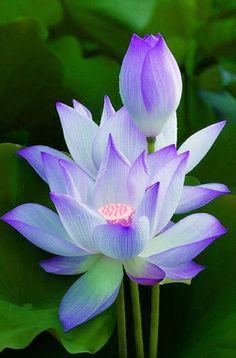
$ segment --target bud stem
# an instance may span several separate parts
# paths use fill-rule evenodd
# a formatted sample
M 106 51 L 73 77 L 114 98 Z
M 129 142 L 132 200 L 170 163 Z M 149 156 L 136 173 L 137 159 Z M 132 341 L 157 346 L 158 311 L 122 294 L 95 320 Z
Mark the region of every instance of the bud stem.
M 148 151 L 149 155 L 150 154 L 154 152 L 155 152 L 155 147 L 156 137 L 147 137 Z
M 155 358 L 157 357 L 158 345 L 158 340 L 159 318 L 159 314 L 160 292 L 160 288 L 158 284 L 152 287 L 151 302 L 151 310 L 150 329 L 149 354 L 149 358 Z M 150 154 L 154 152 L 155 152 L 155 147 L 156 137 L 148 137 L 147 139 L 148 149 L 148 153 Z

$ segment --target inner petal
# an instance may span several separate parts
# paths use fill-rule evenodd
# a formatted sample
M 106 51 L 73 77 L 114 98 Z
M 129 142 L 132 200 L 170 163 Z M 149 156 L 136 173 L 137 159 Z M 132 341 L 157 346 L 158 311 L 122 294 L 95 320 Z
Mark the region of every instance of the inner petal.
M 120 224 L 124 226 L 129 226 L 131 223 L 135 213 L 135 209 L 130 206 L 123 203 L 110 203 L 98 209 L 98 210 L 103 216 L 109 224 Z

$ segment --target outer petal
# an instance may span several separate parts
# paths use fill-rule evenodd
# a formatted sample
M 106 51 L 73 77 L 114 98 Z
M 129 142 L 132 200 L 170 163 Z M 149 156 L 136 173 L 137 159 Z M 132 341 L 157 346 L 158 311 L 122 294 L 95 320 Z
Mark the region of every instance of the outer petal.
M 112 105 L 109 97 L 108 96 L 104 96 L 104 103 L 103 110 L 101 118 L 100 126 L 101 126 L 108 122 L 111 117 L 116 113 Z
M 143 249 L 146 241 L 149 237 L 149 227 L 147 218 L 144 217 L 140 218 L 130 226 L 127 227 L 122 225 L 116 224 L 106 224 L 97 226 L 94 230 L 92 239 L 94 248 L 105 255 L 119 260 L 125 260 L 132 257 L 137 256 Z
M 147 160 L 150 173 L 149 185 L 152 185 L 156 183 L 159 175 L 159 170 L 171 160 L 175 158 L 177 158 L 177 153 L 175 145 L 171 145 L 163 148 L 149 155 Z
M 122 101 L 129 112 L 138 125 L 141 121 L 141 117 L 146 118 L 146 110 L 143 102 L 143 98 L 141 84 L 141 78 L 143 63 L 146 56 L 148 52 L 152 47 L 149 43 L 145 41 L 136 35 L 133 35 L 131 39 L 129 47 L 123 61 L 120 74 L 120 92 Z
M 154 238 L 148 241 L 144 250 L 142 253 L 142 256 L 146 257 L 155 255 L 166 252 L 172 249 L 176 249 L 180 246 L 184 253 L 186 244 L 191 249 L 190 244 L 198 245 L 196 244 L 205 240 L 209 240 L 209 243 L 218 237 L 226 232 L 226 230 L 220 223 L 216 218 L 211 215 L 202 213 L 200 214 L 194 214 L 187 217 L 183 219 L 176 224 L 172 226 L 161 234 Z M 173 266 L 182 262 L 181 252 L 179 250 L 173 261 L 173 265 L 168 260 L 168 266 Z M 167 255 L 163 254 L 163 261 L 165 258 L 165 262 L 161 261 L 163 266 L 170 257 L 167 252 Z M 199 250 L 197 254 L 202 250 Z M 186 260 L 184 261 L 189 261 L 190 259 Z M 155 261 L 156 265 L 157 263 L 156 259 Z
M 148 124 L 143 120 L 139 122 L 140 129 L 147 135 L 151 137 L 160 134 L 163 127 L 172 114 L 175 113 L 180 101 L 182 90 L 182 82 L 179 68 L 172 54 L 165 43 L 164 39 L 159 34 L 159 39 L 155 46 L 149 51 L 144 61 L 142 71 L 142 89 L 143 99 L 147 113 L 148 119 Z
M 55 193 L 51 193 L 51 198 L 58 212 L 62 222 L 66 230 L 75 244 L 90 251 L 94 251 L 93 245 L 91 245 L 91 238 L 93 230 L 96 226 L 105 222 L 102 216 L 85 205 L 78 201 L 67 195 L 59 194 Z
M 138 284 L 147 285 L 153 285 L 158 283 L 163 279 L 165 275 L 164 271 L 157 266 L 145 260 L 140 257 L 135 257 L 135 258 L 125 261 L 124 264 L 125 270 L 130 279 L 138 283 Z
M 66 143 L 69 150 L 71 154 L 74 159 L 81 167 L 84 170 L 93 177 L 95 177 L 97 172 L 94 166 L 91 155 L 93 142 L 97 132 L 97 126 L 94 122 L 83 116 L 76 110 L 66 105 L 61 103 L 57 103 L 57 109 L 61 122 Z
M 215 124 L 209 126 L 201 130 L 194 134 L 185 141 L 179 148 L 178 153 L 182 153 L 186 151 L 190 152 L 189 162 L 186 171 L 186 173 L 190 172 L 203 158 L 207 153 L 213 144 L 223 128 L 226 122 L 227 121 L 222 121 Z
M 79 113 L 82 116 L 86 117 L 88 119 L 92 120 L 92 116 L 90 111 L 82 104 L 76 100 L 73 100 L 73 105 L 74 109 L 76 109 Z
M 58 159 L 63 159 L 67 161 L 72 162 L 72 160 L 67 156 L 63 153 L 55 149 L 46 146 L 42 146 L 38 145 L 37 146 L 33 146 L 21 149 L 17 152 L 17 154 L 25 159 L 34 169 L 43 180 L 47 182 L 47 177 L 45 173 L 45 169 L 43 163 L 41 155 L 42 152 L 50 154 L 56 157 L 58 157 Z
M 103 257 L 85 274 L 72 285 L 63 298 L 60 305 L 59 312 L 60 320 L 61 320 L 65 331 L 67 331 L 78 325 L 87 321 L 107 309 L 115 300 L 117 296 L 123 276 L 123 272 L 121 264 L 109 258 Z
M 100 255 L 84 255 L 82 256 L 72 257 L 60 256 L 56 256 L 46 260 L 42 261 L 41 261 L 40 265 L 46 272 L 55 274 L 64 275 L 71 275 L 80 274 L 85 272 L 92 268 L 93 266 L 97 261 L 100 257 Z
M 190 261 L 174 267 L 162 267 L 162 268 L 166 275 L 165 277 L 166 279 L 179 280 L 187 280 L 192 279 L 205 268 L 205 267 L 196 263 L 192 261 Z
M 93 197 L 94 202 L 94 206 L 98 208 L 103 206 L 109 203 L 124 203 L 129 204 L 129 199 L 127 185 L 127 180 L 129 171 L 131 166 L 128 161 L 117 148 L 114 143 L 110 134 L 105 155 L 99 169 L 98 175 L 95 183 Z
M 142 201 L 136 213 L 137 217 L 145 216 L 148 217 L 149 222 L 150 226 L 150 237 L 153 237 L 155 234 L 155 232 L 157 224 L 158 216 L 160 215 L 157 209 L 158 205 L 158 195 L 159 191 L 160 183 L 156 183 L 148 189 L 146 191 Z
M 47 181 L 49 185 L 51 191 L 53 191 L 61 193 L 67 193 L 67 189 L 66 188 L 64 175 L 61 167 L 59 163 L 60 158 L 48 153 L 42 152 L 41 154 L 42 160 L 44 167 L 44 171 L 46 175 Z
M 175 159 L 174 159 L 169 162 L 159 171 L 157 176 L 155 177 L 156 181 L 160 182 L 160 186 L 159 190 L 157 207 L 158 217 L 157 223 L 155 229 L 155 233 L 159 232 L 167 225 L 174 213 L 179 202 L 182 193 L 184 182 L 185 174 L 185 170 L 187 163 L 188 157 L 188 153 L 184 153 Z
M 182 195 L 180 201 L 180 202 L 175 212 L 177 214 L 179 214 L 194 210 L 201 207 L 205 205 L 217 197 L 225 194 L 229 193 L 229 189 L 225 186 L 226 185 L 213 183 L 211 184 L 207 184 L 196 186 L 184 186 Z
M 141 154 L 136 160 L 130 169 L 127 180 L 128 190 L 129 196 L 132 206 L 136 208 L 140 202 L 144 195 L 145 191 L 146 188 L 149 181 L 149 173 L 150 175 L 149 169 L 147 165 L 146 155 L 146 151 L 145 151 L 141 153 Z
M 24 204 L 17 207 L 3 216 L 1 219 L 9 224 L 34 244 L 42 249 L 57 255 L 76 256 L 86 253 L 75 245 L 70 242 L 71 240 L 64 228 L 57 214 L 49 209 L 37 204 Z
M 66 188 L 66 193 L 71 196 L 85 203 L 90 204 L 91 202 L 91 197 L 94 184 L 94 183 L 93 179 L 75 163 L 74 162 L 70 163 L 66 161 L 62 160 L 59 160 L 59 164 L 63 172 L 64 178 L 64 184 Z
M 95 164 L 98 169 L 105 153 L 109 134 L 111 134 L 119 150 L 133 163 L 136 158 L 140 155 L 143 150 L 147 149 L 146 138 L 139 130 L 136 126 L 133 121 L 130 117 L 126 109 L 123 107 L 118 111 L 103 125 L 99 128 L 98 132 L 94 141 L 93 150 L 93 159 Z

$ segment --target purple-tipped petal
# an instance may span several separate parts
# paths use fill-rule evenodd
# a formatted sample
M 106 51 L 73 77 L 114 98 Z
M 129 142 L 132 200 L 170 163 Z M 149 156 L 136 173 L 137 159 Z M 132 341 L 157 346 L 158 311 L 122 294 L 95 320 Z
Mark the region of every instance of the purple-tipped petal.
M 93 202 L 95 207 L 99 208 L 107 204 L 114 203 L 122 203 L 129 204 L 129 198 L 127 184 L 127 180 L 129 171 L 131 166 L 129 162 L 122 154 L 117 148 L 110 134 L 108 141 L 106 152 L 102 162 L 100 166 L 97 178 L 95 183 L 93 197 Z
M 143 116 L 146 120 L 146 112 L 145 107 L 143 101 L 143 97 L 141 85 L 141 78 L 143 63 L 148 52 L 152 47 L 149 43 L 142 39 L 138 36 L 134 34 L 131 39 L 130 44 L 123 61 L 120 74 L 120 92 L 122 101 L 129 112 L 137 124 Z
M 149 185 L 153 185 L 157 182 L 159 170 L 171 160 L 175 158 L 177 158 L 177 153 L 176 148 L 174 144 L 171 145 L 163 148 L 149 155 L 148 156 L 147 160 L 150 173 Z
M 72 162 L 70 163 L 60 159 L 59 164 L 63 172 L 64 178 L 64 184 L 66 188 L 66 193 L 74 198 L 87 204 L 91 204 L 91 198 L 94 182 L 88 174 L 79 167 L 76 163 Z
M 40 261 L 40 265 L 46 272 L 55 274 L 64 275 L 74 275 L 83 273 L 91 269 L 100 257 L 100 255 L 84 255 L 82 256 L 72 257 L 60 256 L 56 256 L 46 260 Z
M 158 254 L 161 264 L 164 265 L 173 266 L 190 260 L 202 250 L 202 246 L 204 250 L 206 244 L 210 243 L 215 239 L 226 232 L 226 230 L 216 218 L 211 215 L 202 213 L 191 215 L 183 219 L 156 237 L 148 241 L 142 255 L 144 257 L 148 257 L 152 256 L 152 261 L 159 265 L 159 261 L 157 256 Z M 190 250 L 191 258 L 189 258 L 188 250 Z M 170 250 L 174 249 L 174 251 Z
M 17 154 L 25 159 L 34 169 L 42 179 L 46 182 L 47 182 L 47 176 L 46 176 L 44 167 L 41 155 L 42 152 L 50 154 L 56 157 L 58 157 L 58 159 L 63 159 L 70 162 L 72 161 L 70 158 L 63 153 L 59 151 L 52 148 L 46 146 L 36 145 L 37 146 L 33 146 L 21 149 L 17 152 Z
M 127 183 L 128 187 L 128 191 L 131 204 L 135 209 L 139 204 L 143 197 L 149 180 L 149 169 L 147 165 L 146 152 L 145 150 L 136 160 L 130 169 L 128 176 Z
M 190 280 L 192 279 L 198 274 L 205 269 L 205 267 L 196 263 L 192 261 L 190 261 L 174 267 L 162 267 L 162 268 L 166 275 L 165 277 L 166 279 L 177 280 Z
M 104 257 L 103 257 L 85 274 L 74 283 L 66 293 L 61 302 L 59 310 L 59 316 L 65 331 L 67 331 L 87 321 L 107 309 L 115 300 L 118 294 L 123 275 L 122 265 L 114 260 Z
M 42 160 L 44 167 L 44 171 L 46 175 L 47 181 L 49 185 L 51 191 L 53 191 L 61 193 L 67 193 L 63 172 L 61 167 L 59 164 L 60 157 L 59 159 L 58 157 L 48 153 L 42 152 L 41 154 Z
M 135 257 L 135 258 L 128 260 L 124 262 L 124 267 L 126 272 L 130 279 L 139 284 L 146 285 L 153 285 L 159 283 L 165 276 L 165 274 L 163 270 L 157 266 L 152 263 L 145 260 L 139 257 Z
M 54 193 L 51 193 L 51 198 L 57 210 L 63 224 L 66 230 L 75 244 L 89 251 L 93 252 L 95 251 L 93 246 L 91 243 L 91 239 L 92 233 L 95 227 L 100 224 L 103 224 L 105 221 L 101 215 L 97 212 L 88 207 L 80 202 L 67 195 Z
M 97 132 L 97 126 L 94 122 L 83 116 L 79 112 L 73 108 L 66 105 L 62 103 L 57 103 L 57 109 L 61 122 L 66 143 L 69 150 L 73 158 L 81 168 L 85 171 L 92 177 L 96 177 L 97 171 L 94 166 L 91 155 L 93 143 L 95 137 Z
M 141 79 L 142 92 L 145 108 L 147 112 L 146 116 L 149 120 L 147 125 L 144 120 L 140 120 L 138 124 L 144 133 L 148 136 L 152 137 L 160 134 L 166 122 L 176 110 L 180 101 L 182 90 L 182 82 L 179 68 L 172 54 L 168 48 L 162 36 L 160 36 L 155 46 L 147 54 L 143 63 Z
M 100 127 L 107 123 L 110 118 L 116 113 L 112 105 L 109 97 L 108 96 L 104 96 L 104 103 L 103 110 L 101 118 Z
M 136 212 L 137 217 L 145 216 L 148 217 L 149 222 L 150 226 L 150 237 L 153 237 L 155 234 L 156 227 L 159 214 L 157 209 L 158 205 L 158 201 L 159 185 L 161 183 L 156 183 L 148 189 L 146 191 L 142 201 L 140 205 L 137 210 L 137 214 Z
M 179 148 L 178 153 L 182 153 L 189 150 L 190 153 L 188 165 L 186 169 L 186 173 L 190 172 L 204 157 L 212 146 L 226 123 L 226 121 L 222 121 L 215 124 L 209 126 L 201 130 L 194 134 L 185 141 Z
M 177 214 L 185 213 L 189 211 L 197 209 L 205 205 L 214 199 L 222 195 L 229 193 L 229 189 L 223 184 L 211 183 L 212 184 L 207 184 L 195 186 L 184 186 L 180 202 L 175 212 Z
M 136 256 L 144 249 L 145 243 L 149 238 L 149 226 L 147 218 L 141 217 L 135 222 L 131 225 L 127 227 L 119 224 L 106 224 L 97 226 L 94 230 L 92 239 L 93 243 L 93 246 L 97 252 L 100 252 L 109 257 L 120 260 L 125 260 L 132 257 Z
M 155 180 L 160 183 L 157 206 L 156 208 L 158 215 L 156 226 L 154 230 L 155 234 L 161 231 L 168 223 L 172 217 L 179 203 L 182 193 L 184 183 L 185 175 L 185 171 L 187 163 L 188 157 L 188 153 L 183 153 L 183 154 L 174 159 L 170 161 L 158 171 L 158 175 L 155 176 Z
M 118 149 L 133 163 L 143 150 L 147 149 L 146 138 L 139 130 L 135 125 L 129 115 L 126 109 L 123 107 L 115 113 L 106 123 L 99 128 L 96 137 L 94 141 L 93 150 L 93 154 L 92 154 L 94 162 L 98 169 L 105 153 L 109 134 L 111 134 L 115 142 Z
M 1 219 L 9 224 L 34 244 L 42 249 L 57 255 L 72 256 L 77 256 L 85 253 L 86 252 L 72 243 L 70 238 L 64 228 L 57 214 L 51 210 L 38 204 L 24 204 L 17 207 L 3 216 Z
M 74 109 L 78 111 L 80 115 L 86 117 L 88 119 L 92 120 L 92 116 L 90 111 L 82 104 L 76 100 L 73 99 L 73 105 Z

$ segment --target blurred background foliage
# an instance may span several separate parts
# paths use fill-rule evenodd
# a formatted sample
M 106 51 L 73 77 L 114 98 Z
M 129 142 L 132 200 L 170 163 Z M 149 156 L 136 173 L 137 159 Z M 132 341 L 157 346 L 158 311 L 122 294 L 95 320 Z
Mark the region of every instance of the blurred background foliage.
M 116 110 L 121 106 L 118 87 L 118 80 L 120 65 L 132 33 L 142 34 L 161 32 L 176 58 L 181 69 L 184 86 L 182 100 L 178 110 L 179 132 L 179 142 L 197 130 L 218 120 L 227 119 L 228 124 L 207 157 L 193 173 L 202 183 L 213 181 L 227 183 L 234 194 L 236 187 L 236 114 L 236 4 L 233 0 L 51 0 L 0 0 L 0 104 L 0 143 L 9 142 L 21 145 L 46 144 L 62 150 L 66 149 L 55 107 L 57 100 L 70 104 L 72 98 L 76 98 L 91 110 L 95 121 L 99 122 L 105 93 L 109 95 Z M 52 348 L 59 358 L 69 356 L 66 350 L 72 353 L 89 351 L 94 354 L 108 339 L 114 325 L 113 309 L 68 334 L 63 334 L 56 316 L 56 308 L 60 298 L 74 278 L 54 278 L 38 269 L 38 261 L 46 255 L 28 243 L 4 224 L 1 224 L 0 287 L 0 349 L 26 347 L 41 332 L 48 330 L 53 336 L 43 333 L 24 352 L 24 357 L 50 357 Z M 217 215 L 229 229 L 229 235 L 217 242 L 200 257 L 199 261 L 210 267 L 189 286 L 173 284 L 162 288 L 160 358 L 197 357 L 236 358 L 236 289 L 235 282 L 236 266 L 235 262 L 236 252 L 236 198 L 232 195 L 218 200 L 206 209 Z M 1 176 L 0 208 L 2 214 L 16 205 L 28 201 L 42 202 L 49 205 L 46 186 L 36 177 L 30 168 L 15 156 L 16 145 L 2 144 L 0 150 Z M 97 356 L 114 356 L 115 334 L 112 339 Z M 18 356 L 21 352 L 9 349 L 2 352 L 3 357 Z M 147 305 L 149 292 L 142 287 L 142 299 Z M 62 348 L 52 336 L 56 337 L 66 349 Z

